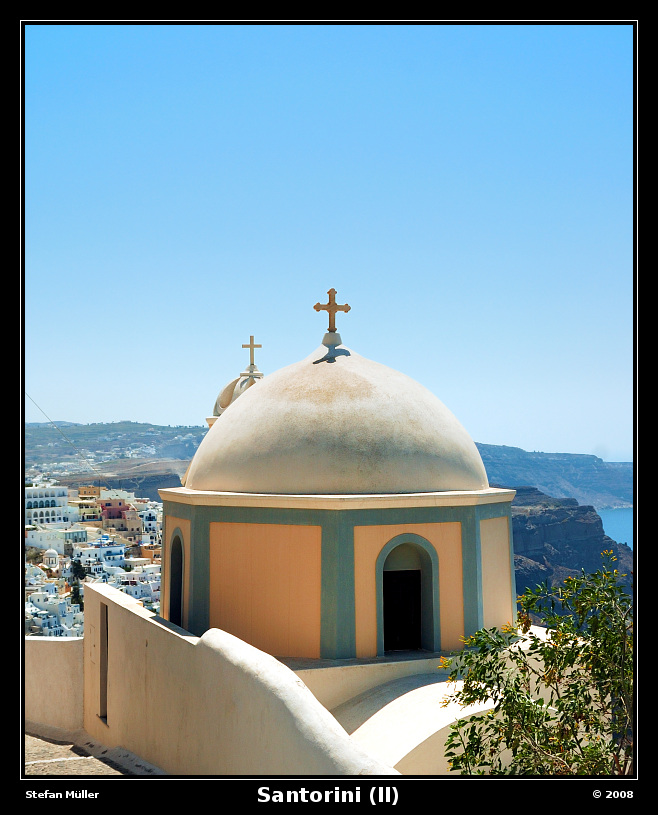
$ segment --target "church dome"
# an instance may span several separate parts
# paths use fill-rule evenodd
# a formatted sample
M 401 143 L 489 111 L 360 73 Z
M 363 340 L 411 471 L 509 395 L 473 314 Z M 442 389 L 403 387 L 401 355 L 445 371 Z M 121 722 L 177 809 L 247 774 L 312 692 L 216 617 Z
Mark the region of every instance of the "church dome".
M 208 425 L 212 426 L 218 417 L 240 396 L 250 387 L 263 378 L 263 375 L 258 369 L 254 361 L 254 350 L 263 346 L 254 342 L 254 336 L 251 335 L 249 344 L 243 344 L 241 348 L 248 348 L 250 351 L 250 363 L 246 370 L 241 373 L 239 377 L 235 378 L 224 387 L 217 397 L 213 410 L 213 415 L 207 418 Z
M 464 428 L 440 400 L 418 382 L 397 371 L 342 348 L 327 356 L 327 347 L 321 347 L 305 359 L 269 375 L 247 389 L 223 411 L 204 437 L 188 470 L 184 485 L 191 490 L 248 493 L 311 495 L 390 494 L 488 489 L 487 476 L 478 449 Z
M 241 373 L 241 375 L 230 382 L 224 387 L 218 396 L 213 411 L 213 416 L 218 417 L 241 395 L 250 387 L 263 377 L 263 374 L 259 371 L 255 365 L 251 365 L 247 371 Z

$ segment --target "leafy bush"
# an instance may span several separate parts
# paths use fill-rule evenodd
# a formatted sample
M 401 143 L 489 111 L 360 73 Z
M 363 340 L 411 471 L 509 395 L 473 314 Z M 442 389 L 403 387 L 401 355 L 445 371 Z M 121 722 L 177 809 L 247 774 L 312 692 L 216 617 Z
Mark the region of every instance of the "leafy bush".
M 452 768 L 463 774 L 570 776 L 629 775 L 633 773 L 634 698 L 633 693 L 633 606 L 631 597 L 621 587 L 612 552 L 603 552 L 603 567 L 596 573 L 567 578 L 559 588 L 542 585 L 520 597 L 517 626 L 507 626 L 503 630 L 483 629 L 465 640 L 465 650 L 442 664 L 451 669 L 450 681 L 463 681 L 446 702 L 458 701 L 464 706 L 489 702 L 488 712 L 455 722 L 445 747 Z M 530 615 L 540 618 L 542 628 L 532 627 Z

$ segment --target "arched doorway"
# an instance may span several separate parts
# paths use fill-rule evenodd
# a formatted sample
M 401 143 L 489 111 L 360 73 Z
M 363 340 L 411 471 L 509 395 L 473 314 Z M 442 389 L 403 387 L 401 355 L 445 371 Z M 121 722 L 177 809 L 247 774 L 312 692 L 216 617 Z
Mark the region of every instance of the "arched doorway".
M 181 627 L 183 626 L 183 549 L 180 537 L 177 534 L 172 540 L 169 563 L 169 621 Z
M 380 655 L 390 651 L 413 650 L 440 651 L 440 639 L 438 583 L 438 557 L 433 546 L 419 535 L 398 535 L 383 548 L 377 560 L 378 608 L 378 651 Z
M 391 551 L 384 563 L 383 571 L 384 651 L 416 650 L 421 648 L 421 565 L 418 553 L 411 544 L 401 544 Z

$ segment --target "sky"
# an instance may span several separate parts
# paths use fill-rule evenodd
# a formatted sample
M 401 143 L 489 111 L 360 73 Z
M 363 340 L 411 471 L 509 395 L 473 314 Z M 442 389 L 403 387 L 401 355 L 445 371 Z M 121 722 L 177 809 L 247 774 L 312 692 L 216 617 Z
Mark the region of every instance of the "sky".
M 635 147 L 634 29 L 632 23 L 425 23 L 415 24 L 55 23 L 24 22 L 22 348 L 25 421 L 111 422 L 125 420 L 166 425 L 204 425 L 223 386 L 247 367 L 250 353 L 241 347 L 255 336 L 257 366 L 265 375 L 308 356 L 320 346 L 328 321 L 312 308 L 332 287 L 351 310 L 335 319 L 345 347 L 419 380 L 452 411 L 476 442 L 547 452 L 591 453 L 611 462 L 634 459 Z

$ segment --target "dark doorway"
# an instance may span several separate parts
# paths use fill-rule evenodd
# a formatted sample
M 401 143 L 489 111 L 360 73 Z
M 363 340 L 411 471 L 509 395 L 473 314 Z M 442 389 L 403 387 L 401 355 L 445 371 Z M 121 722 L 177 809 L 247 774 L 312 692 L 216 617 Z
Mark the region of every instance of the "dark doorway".
M 384 651 L 421 649 L 421 570 L 384 571 L 383 575 Z
M 182 626 L 183 576 L 183 554 L 182 545 L 180 540 L 177 536 L 172 543 L 170 561 L 170 570 L 169 587 L 170 591 L 169 610 L 169 621 L 179 626 Z

